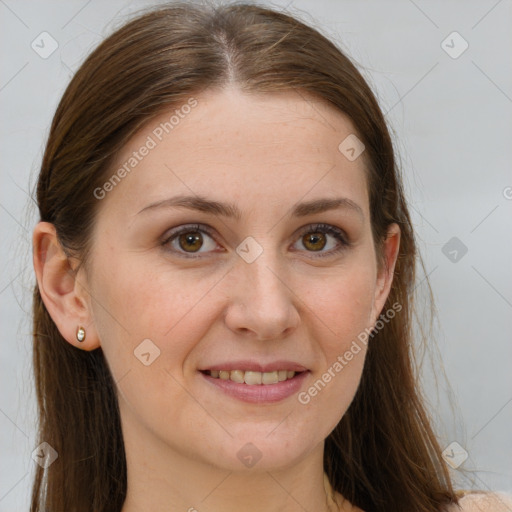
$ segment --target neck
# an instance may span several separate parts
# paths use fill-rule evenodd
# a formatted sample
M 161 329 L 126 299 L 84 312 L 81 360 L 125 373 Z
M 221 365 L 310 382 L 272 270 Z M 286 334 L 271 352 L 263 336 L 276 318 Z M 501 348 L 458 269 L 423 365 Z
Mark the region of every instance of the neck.
M 195 460 L 162 442 L 147 431 L 142 432 L 131 425 L 129 429 L 123 429 L 127 464 L 127 495 L 122 512 L 139 512 L 146 509 L 155 512 L 168 512 L 172 510 L 192 512 L 231 512 L 243 510 L 249 512 L 264 510 L 268 512 L 302 512 L 307 509 L 322 512 L 337 512 L 351 509 L 335 503 L 335 496 L 323 469 L 323 443 L 288 468 L 266 468 L 235 471 L 212 465 L 202 460 Z

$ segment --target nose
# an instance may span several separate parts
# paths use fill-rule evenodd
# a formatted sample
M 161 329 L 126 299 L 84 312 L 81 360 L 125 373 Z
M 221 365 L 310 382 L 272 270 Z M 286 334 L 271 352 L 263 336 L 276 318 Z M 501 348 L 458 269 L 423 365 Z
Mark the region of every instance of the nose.
M 229 302 L 225 318 L 226 325 L 235 333 L 252 339 L 269 341 L 281 339 L 292 333 L 300 323 L 300 315 L 296 305 L 301 302 L 294 292 L 290 283 L 289 273 L 278 263 L 276 258 L 267 257 L 265 252 L 251 264 L 242 260 L 238 261 L 229 278 Z

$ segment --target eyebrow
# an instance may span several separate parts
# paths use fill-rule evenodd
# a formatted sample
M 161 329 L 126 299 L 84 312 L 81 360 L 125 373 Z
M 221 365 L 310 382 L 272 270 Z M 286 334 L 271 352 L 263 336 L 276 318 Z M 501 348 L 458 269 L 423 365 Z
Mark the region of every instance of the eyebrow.
M 161 200 L 144 207 L 138 214 L 161 208 L 166 208 L 179 207 L 234 219 L 239 221 L 243 215 L 240 210 L 234 203 L 225 203 L 207 199 L 201 196 L 177 196 L 172 198 Z M 300 203 L 295 205 L 291 212 L 292 216 L 303 217 L 313 214 L 321 213 L 335 209 L 344 209 L 358 213 L 364 220 L 364 214 L 362 208 L 355 202 L 347 198 L 324 198 Z

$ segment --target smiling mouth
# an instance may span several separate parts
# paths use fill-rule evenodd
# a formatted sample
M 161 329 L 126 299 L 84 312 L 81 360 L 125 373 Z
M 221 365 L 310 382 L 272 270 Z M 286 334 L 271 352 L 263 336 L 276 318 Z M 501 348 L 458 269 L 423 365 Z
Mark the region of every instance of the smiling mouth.
M 241 384 L 254 385 L 271 385 L 293 379 L 295 376 L 305 372 L 299 372 L 288 370 L 280 370 L 269 372 L 248 371 L 240 370 L 206 370 L 201 372 L 215 379 L 228 380 Z

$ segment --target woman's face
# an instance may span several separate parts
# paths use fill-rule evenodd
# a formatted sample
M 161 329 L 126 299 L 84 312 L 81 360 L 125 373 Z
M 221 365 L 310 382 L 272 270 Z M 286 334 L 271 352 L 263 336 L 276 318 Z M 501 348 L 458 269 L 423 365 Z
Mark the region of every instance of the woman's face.
M 373 326 L 384 303 L 390 282 L 388 274 L 378 271 L 370 220 L 363 156 L 354 159 L 361 148 L 354 144 L 354 128 L 348 119 L 330 107 L 295 93 L 247 95 L 231 89 L 200 94 L 176 110 L 164 113 L 128 143 L 112 168 L 110 184 L 95 192 L 100 201 L 88 273 L 81 276 L 90 295 L 91 331 L 96 332 L 118 388 L 124 435 L 131 439 L 144 439 L 144 450 L 151 446 L 231 470 L 247 467 L 276 468 L 297 462 L 319 447 L 346 411 L 359 385 L 366 349 L 357 336 Z M 398 236 L 387 240 L 388 259 L 392 266 Z

